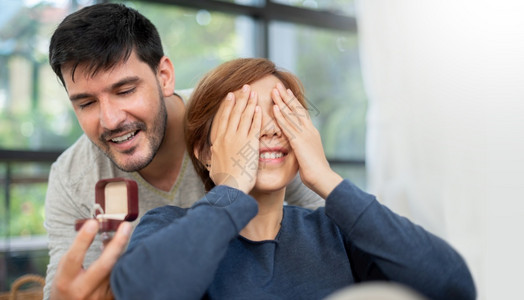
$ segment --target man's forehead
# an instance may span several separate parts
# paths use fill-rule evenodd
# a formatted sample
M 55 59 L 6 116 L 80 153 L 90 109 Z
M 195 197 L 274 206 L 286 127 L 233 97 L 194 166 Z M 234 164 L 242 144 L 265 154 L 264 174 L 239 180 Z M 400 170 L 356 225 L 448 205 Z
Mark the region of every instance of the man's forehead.
M 64 64 L 62 67 L 62 73 L 65 79 L 66 75 L 74 82 L 79 76 L 83 76 L 86 79 L 91 79 L 103 73 L 112 72 L 118 69 L 123 69 L 131 67 L 137 64 L 147 64 L 140 60 L 135 50 L 128 51 L 130 52 L 124 51 L 109 61 L 97 60 L 77 61 Z
M 87 79 L 92 79 L 100 74 L 111 73 L 116 69 L 122 68 L 127 65 L 127 61 L 121 60 L 111 65 L 99 65 L 89 62 L 83 62 L 73 63 L 67 64 L 62 67 L 62 73 L 65 81 L 71 80 L 70 81 L 74 82 L 80 78 Z

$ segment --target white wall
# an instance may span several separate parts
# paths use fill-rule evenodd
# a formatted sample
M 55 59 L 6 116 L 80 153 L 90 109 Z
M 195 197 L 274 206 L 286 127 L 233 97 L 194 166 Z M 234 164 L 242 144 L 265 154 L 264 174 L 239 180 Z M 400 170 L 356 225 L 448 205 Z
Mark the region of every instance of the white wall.
M 514 0 L 483 1 L 473 0 L 434 1 L 426 0 L 361 0 L 357 4 L 363 74 L 369 101 L 367 147 L 368 183 L 369 191 L 377 195 L 382 202 L 449 241 L 466 259 L 473 273 L 480 299 L 515 299 L 521 288 L 524 247 L 524 1 Z

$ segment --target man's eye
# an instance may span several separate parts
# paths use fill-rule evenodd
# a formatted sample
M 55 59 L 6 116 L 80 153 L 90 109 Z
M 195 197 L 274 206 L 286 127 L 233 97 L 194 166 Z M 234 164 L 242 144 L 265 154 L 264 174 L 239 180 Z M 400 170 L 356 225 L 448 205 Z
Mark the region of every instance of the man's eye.
M 93 103 L 91 100 L 90 102 L 86 102 L 81 104 L 79 104 L 79 108 L 82 109 L 86 108 L 92 104 Z
M 129 88 L 131 89 L 127 89 L 122 91 L 117 94 L 121 95 L 125 95 L 133 93 L 135 90 L 135 88 Z

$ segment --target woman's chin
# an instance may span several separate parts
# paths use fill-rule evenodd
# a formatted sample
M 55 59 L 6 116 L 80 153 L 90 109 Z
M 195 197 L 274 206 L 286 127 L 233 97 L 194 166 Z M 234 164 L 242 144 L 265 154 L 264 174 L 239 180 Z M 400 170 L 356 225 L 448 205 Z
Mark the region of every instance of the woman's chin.
M 259 175 L 255 184 L 254 190 L 258 192 L 270 193 L 279 191 L 286 188 L 286 186 L 290 183 L 294 176 L 279 177 L 275 176 L 262 176 Z
M 261 168 L 259 165 L 255 186 L 253 190 L 257 192 L 264 193 L 271 193 L 279 191 L 286 188 L 286 187 L 295 177 L 298 171 L 298 165 L 295 160 L 292 160 L 296 163 L 290 164 L 286 164 L 279 168 L 270 168 L 262 166 Z
M 253 189 L 252 191 L 258 193 L 272 193 L 280 191 L 280 190 L 285 189 L 286 185 L 269 184 L 263 184 L 265 183 L 259 184 L 257 183 Z

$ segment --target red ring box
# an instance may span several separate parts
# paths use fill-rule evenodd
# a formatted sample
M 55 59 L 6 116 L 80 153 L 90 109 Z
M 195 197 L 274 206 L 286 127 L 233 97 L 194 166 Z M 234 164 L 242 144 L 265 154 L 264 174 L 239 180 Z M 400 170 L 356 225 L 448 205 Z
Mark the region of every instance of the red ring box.
M 139 209 L 138 206 L 138 187 L 136 182 L 132 180 L 123 178 L 112 178 L 108 179 L 103 179 L 98 181 L 95 186 L 95 202 L 103 209 L 103 214 L 97 210 L 95 214 L 96 220 L 100 223 L 99 232 L 103 232 L 116 231 L 119 225 L 124 221 L 134 221 L 138 216 Z M 88 219 L 80 219 L 75 222 L 75 229 L 77 232 Z

